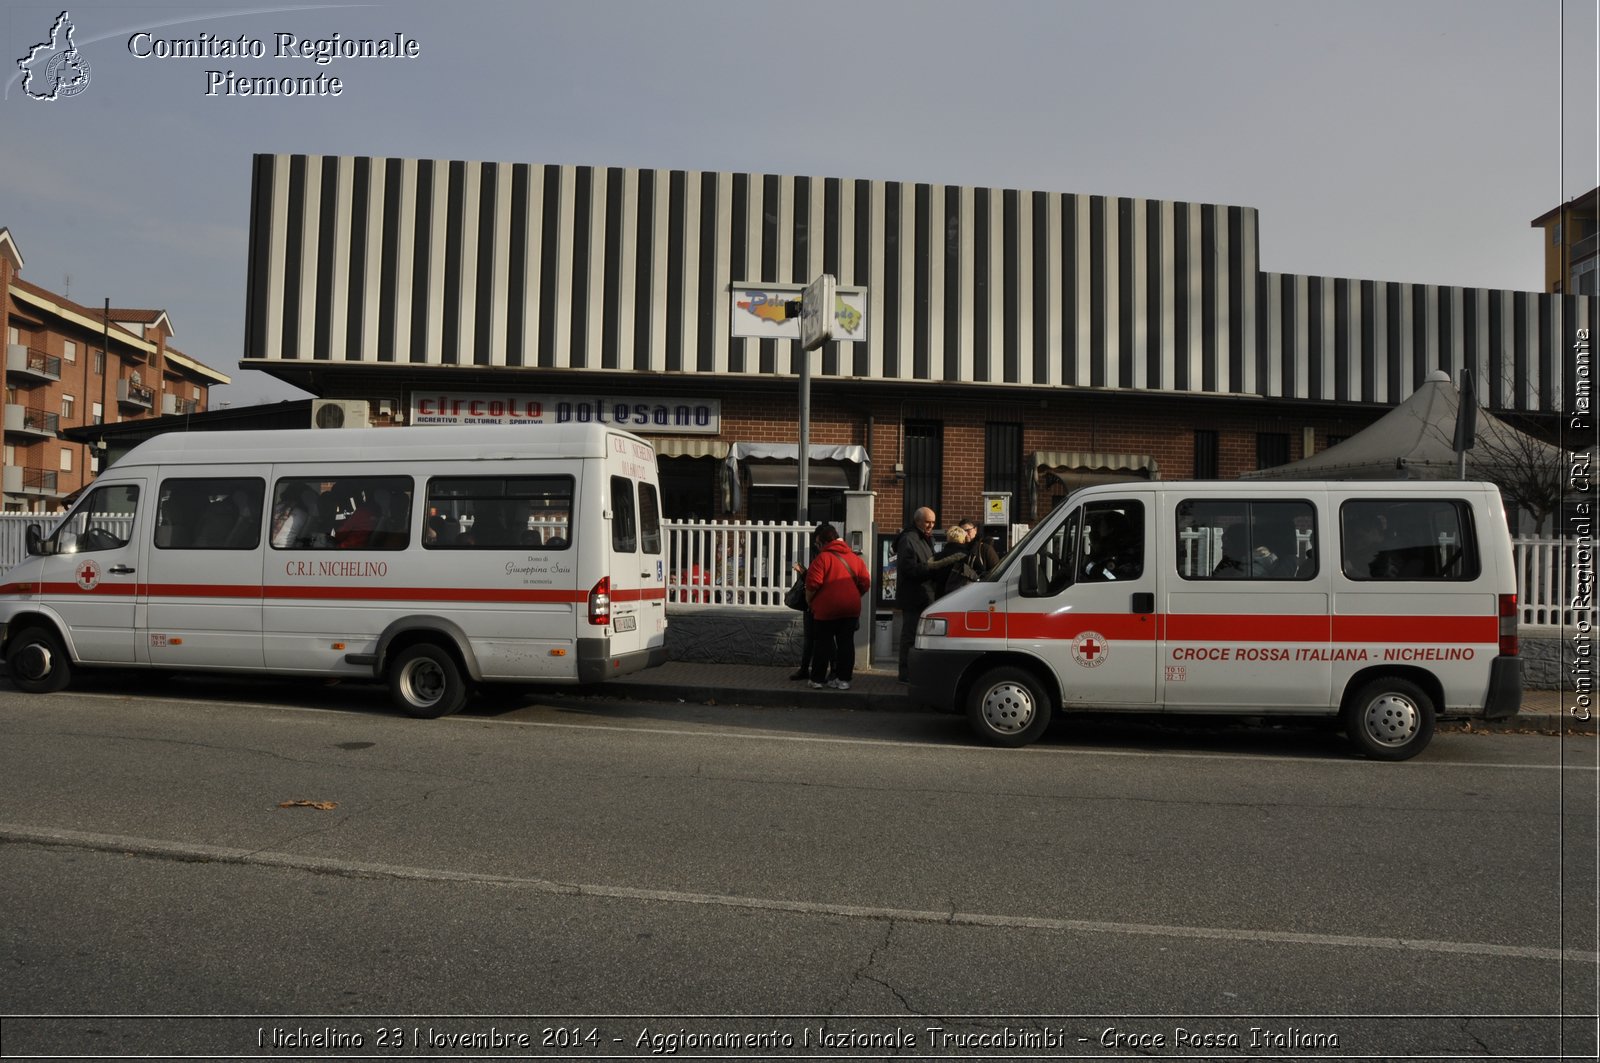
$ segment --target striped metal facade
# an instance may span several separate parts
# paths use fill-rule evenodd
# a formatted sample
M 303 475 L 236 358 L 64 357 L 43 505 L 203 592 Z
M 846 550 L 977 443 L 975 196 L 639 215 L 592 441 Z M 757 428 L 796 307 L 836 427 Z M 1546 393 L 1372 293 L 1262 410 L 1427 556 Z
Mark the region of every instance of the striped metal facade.
M 1596 319 L 1596 298 L 1263 273 L 1258 268 L 1257 211 L 1247 207 L 883 181 L 683 171 L 332 156 L 258 155 L 254 162 L 245 359 L 700 374 L 719 378 L 793 373 L 793 344 L 729 336 L 733 286 L 803 283 L 824 272 L 869 291 L 867 341 L 827 345 L 812 366 L 823 377 L 1054 387 L 1087 387 L 1387 404 L 1401 401 L 1435 368 L 1476 367 L 1483 399 L 1494 408 L 1554 411 L 1571 392 L 1573 335 Z

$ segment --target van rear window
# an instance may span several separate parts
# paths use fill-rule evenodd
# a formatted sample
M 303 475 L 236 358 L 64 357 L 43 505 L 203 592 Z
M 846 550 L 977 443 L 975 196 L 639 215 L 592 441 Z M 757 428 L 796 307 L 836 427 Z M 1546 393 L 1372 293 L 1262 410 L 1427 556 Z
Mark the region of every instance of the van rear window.
M 542 551 L 566 551 L 572 539 L 574 480 L 571 476 L 515 477 L 441 477 L 429 481 L 423 544 L 428 549 L 508 549 Z
M 1403 501 L 1373 499 L 1346 501 L 1341 508 L 1341 538 L 1342 570 L 1345 576 L 1356 581 L 1441 581 L 1477 579 L 1481 570 L 1470 506 L 1463 500 L 1425 500 Z

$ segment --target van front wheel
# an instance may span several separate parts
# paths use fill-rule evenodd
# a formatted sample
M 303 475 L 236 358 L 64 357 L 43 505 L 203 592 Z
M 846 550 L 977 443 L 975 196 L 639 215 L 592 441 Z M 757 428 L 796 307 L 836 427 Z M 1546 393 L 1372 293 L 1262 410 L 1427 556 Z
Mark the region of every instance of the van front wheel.
M 437 718 L 457 712 L 465 703 L 468 692 L 467 685 L 455 660 L 449 652 L 432 643 L 422 643 L 403 650 L 396 658 L 390 670 L 390 687 L 393 701 L 411 717 L 427 719 Z
M 1376 680 L 1361 688 L 1344 707 L 1343 720 L 1347 736 L 1367 756 L 1378 760 L 1399 761 L 1416 756 L 1428 745 L 1434 732 L 1435 710 L 1430 697 L 1416 684 L 1404 679 L 1390 678 Z
M 980 737 L 995 745 L 1013 747 L 1026 745 L 1038 739 L 1048 726 L 1053 706 L 1038 679 L 1026 670 L 1013 667 L 1000 667 L 983 673 L 970 689 L 967 705 L 969 723 Z
M 54 632 L 42 627 L 31 627 L 13 636 L 6 651 L 6 660 L 12 682 L 19 690 L 30 693 L 51 693 L 64 689 L 71 681 L 72 667 L 70 659 L 60 639 Z

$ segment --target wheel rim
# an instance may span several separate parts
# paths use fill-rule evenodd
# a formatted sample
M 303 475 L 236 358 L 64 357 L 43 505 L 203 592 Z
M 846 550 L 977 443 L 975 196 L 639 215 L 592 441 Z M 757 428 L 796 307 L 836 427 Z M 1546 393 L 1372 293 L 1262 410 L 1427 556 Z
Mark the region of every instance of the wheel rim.
M 1026 686 L 1013 682 L 1003 682 L 990 687 L 985 693 L 981 706 L 982 717 L 987 725 L 994 731 L 1001 734 L 1015 734 L 1026 730 L 1035 718 L 1037 709 L 1032 693 Z
M 443 669 L 434 661 L 423 659 L 410 662 L 403 670 L 401 680 L 403 693 L 409 702 L 421 708 L 431 707 L 443 697 L 446 685 L 446 679 Z
M 1386 747 L 1400 747 L 1406 745 L 1416 736 L 1420 719 L 1420 710 L 1414 701 L 1402 695 L 1390 692 L 1383 694 L 1369 702 L 1363 715 L 1363 723 L 1366 734 L 1375 742 Z
M 29 681 L 39 681 L 48 677 L 53 667 L 53 660 L 50 648 L 43 643 L 33 642 L 22 648 L 15 658 L 14 665 L 21 677 Z

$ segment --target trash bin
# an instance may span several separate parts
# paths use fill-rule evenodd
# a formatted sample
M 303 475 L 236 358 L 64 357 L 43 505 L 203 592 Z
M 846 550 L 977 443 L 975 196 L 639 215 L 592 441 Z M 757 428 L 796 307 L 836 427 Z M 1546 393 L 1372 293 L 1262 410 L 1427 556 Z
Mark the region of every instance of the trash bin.
M 880 665 L 897 659 L 897 649 L 894 630 L 895 616 L 894 611 L 882 611 L 875 614 L 874 635 L 872 647 L 872 658 L 875 665 Z

